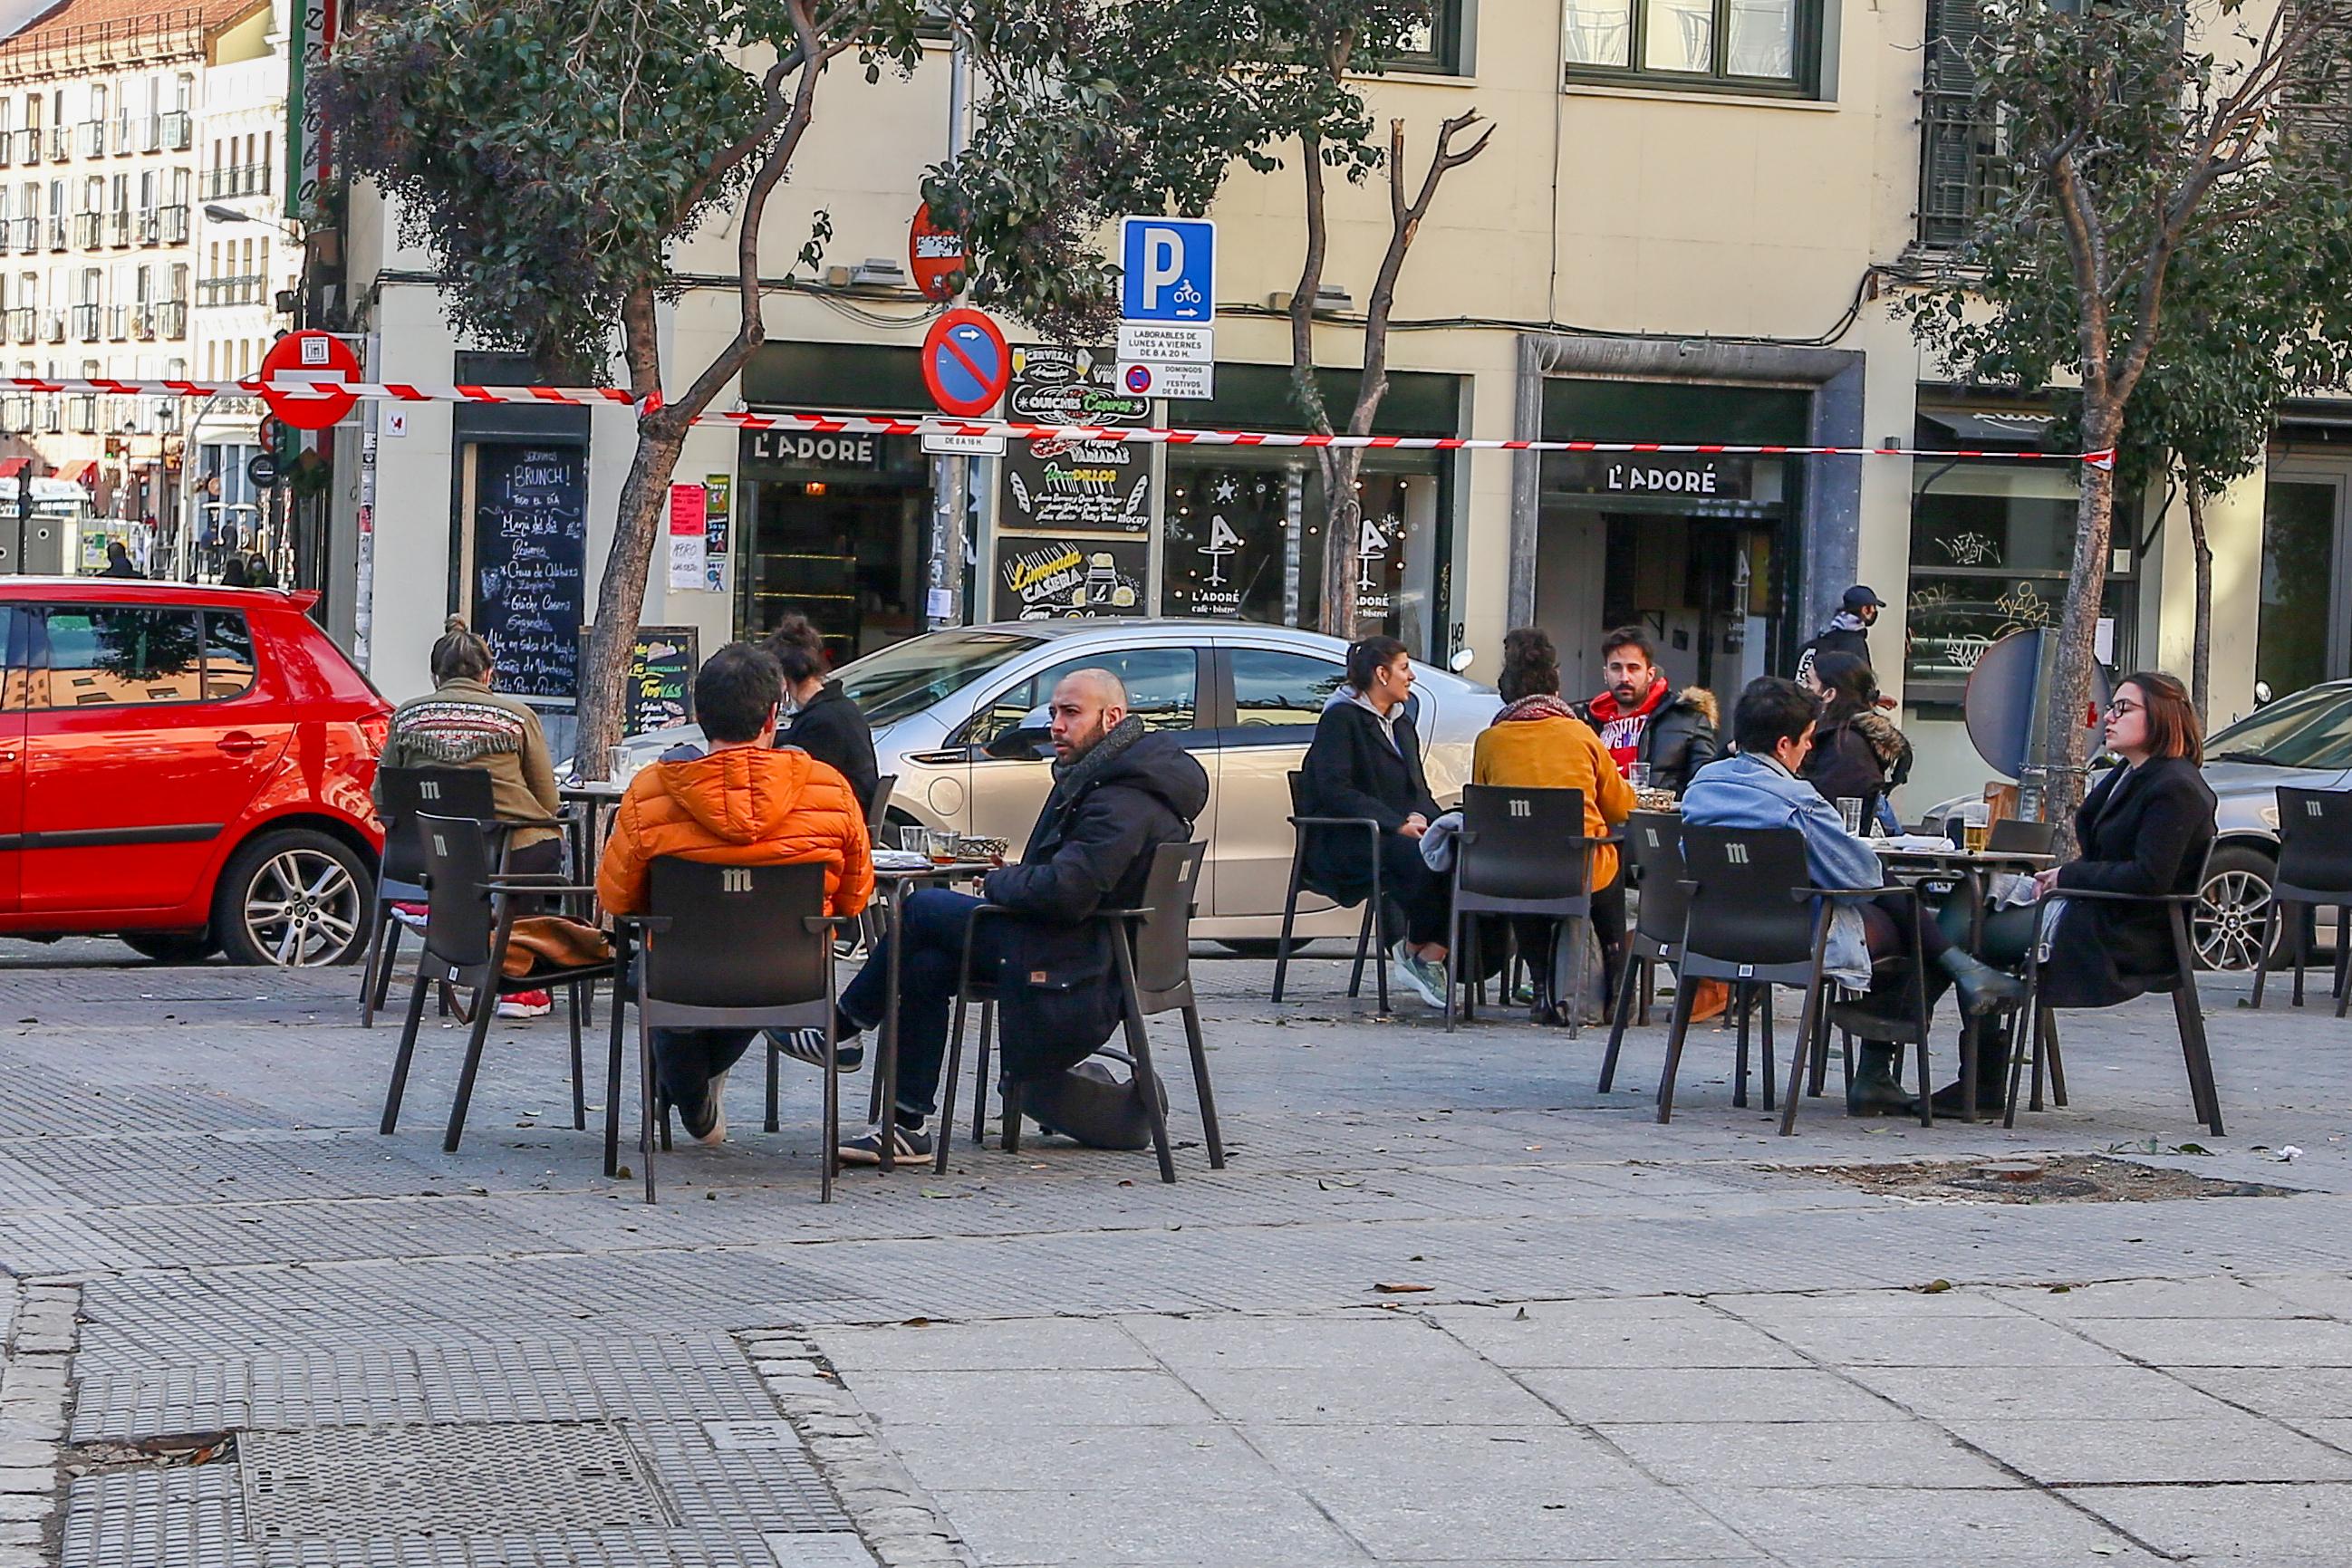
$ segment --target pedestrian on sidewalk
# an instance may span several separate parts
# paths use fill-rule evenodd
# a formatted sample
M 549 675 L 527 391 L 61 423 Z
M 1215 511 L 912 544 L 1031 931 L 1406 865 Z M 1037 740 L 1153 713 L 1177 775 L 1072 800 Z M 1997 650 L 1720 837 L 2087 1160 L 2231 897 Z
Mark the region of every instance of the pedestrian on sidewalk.
M 429 657 L 435 692 L 401 705 L 394 713 L 379 767 L 467 768 L 490 774 L 497 821 L 509 826 L 505 870 L 514 873 L 553 874 L 562 871 L 562 839 L 558 819 L 561 805 L 545 737 L 537 713 L 519 698 L 493 690 L 493 657 L 486 641 L 469 630 L 463 617 L 451 616 Z M 512 993 L 498 1002 L 499 1017 L 522 1019 L 545 1016 L 553 1010 L 551 997 L 544 990 Z M 541 900 L 518 903 L 536 914 Z M 232 556 L 227 566 L 242 571 L 242 561 Z
M 1865 664 L 1872 664 L 1867 632 L 1883 608 L 1883 601 L 1867 586 L 1856 584 L 1844 591 L 1840 610 L 1822 631 L 1801 646 L 1794 677 L 1801 685 L 1807 682 L 1816 660 L 1824 653 L 1842 653 L 1859 658 Z
M 863 912 L 875 886 L 863 810 L 840 773 L 801 750 L 774 747 L 783 678 L 772 654 L 740 642 L 724 646 L 705 662 L 694 678 L 696 709 L 709 745 L 703 756 L 656 762 L 635 776 L 619 809 L 598 869 L 599 904 L 614 915 L 647 911 L 651 862 L 663 855 L 730 866 L 820 862 L 825 866 L 826 914 L 847 916 Z M 746 1029 L 654 1029 L 651 1036 L 660 1085 L 693 1138 L 709 1145 L 725 1139 L 723 1096 L 727 1074 L 758 1034 Z M 844 1042 L 836 1058 L 845 1071 L 862 1063 L 862 1050 Z M 823 1066 L 820 1048 L 792 1053 Z
M 1004 1075 L 1022 1082 L 1031 1113 L 1083 1141 L 1099 1142 L 1055 1106 L 1097 1103 L 1076 1071 L 1119 1025 L 1122 1004 L 1108 927 L 1095 918 L 1098 910 L 1139 905 L 1159 846 L 1186 841 L 1209 794 L 1206 772 L 1175 736 L 1148 732 L 1116 673 L 1090 667 L 1059 682 L 1051 699 L 1055 781 L 1020 862 L 989 873 L 978 898 L 944 889 L 924 889 L 908 897 L 902 921 L 896 1101 L 887 1124 L 841 1146 L 845 1163 L 877 1165 L 887 1138 L 894 1161 L 922 1158 L 933 1146 L 925 1124 L 934 1112 L 963 947 L 970 932 L 975 977 L 996 989 Z M 886 939 L 840 998 L 836 1030 L 845 1039 L 878 1025 L 884 1016 L 891 954 Z M 973 914 L 983 903 L 1010 913 L 974 923 Z M 1124 1134 L 1144 1124 L 1139 1117 L 1120 1124 Z

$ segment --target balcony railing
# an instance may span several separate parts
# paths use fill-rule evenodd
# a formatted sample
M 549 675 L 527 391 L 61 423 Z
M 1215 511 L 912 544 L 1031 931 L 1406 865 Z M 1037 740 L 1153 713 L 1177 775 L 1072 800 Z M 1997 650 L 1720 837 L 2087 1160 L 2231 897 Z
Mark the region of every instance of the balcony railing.
M 100 307 L 95 304 L 80 304 L 69 308 L 71 336 L 84 342 L 93 342 L 99 340 L 100 329 Z
M 184 204 L 159 207 L 156 212 L 160 225 L 161 242 L 167 246 L 184 245 L 188 241 L 190 233 L 190 208 Z
M 12 167 L 16 162 L 16 135 L 13 131 L 0 130 L 0 168 Z
M 73 156 L 73 141 L 72 131 L 69 126 L 59 124 L 49 129 L 49 156 L 53 162 L 67 162 Z
M 199 306 L 224 306 L 262 303 L 267 299 L 267 277 L 262 275 L 241 275 L 199 279 Z
M 152 341 L 157 334 L 156 307 L 150 304 L 133 307 L 131 312 L 130 332 L 132 339 L 143 341 Z
M 31 394 L 9 394 L 0 397 L 0 430 L 11 434 L 31 434 L 34 428 L 34 400 Z
M 106 123 L 102 119 L 82 121 L 79 127 L 81 148 L 81 155 L 85 158 L 97 158 L 104 156 Z
M 132 238 L 131 212 L 127 208 L 114 210 L 109 215 L 108 235 L 110 245 L 121 247 L 131 246 Z
M 65 217 L 60 214 L 48 219 L 47 244 L 50 251 L 60 252 L 68 249 L 68 231 Z
M 75 245 L 81 249 L 92 249 L 100 246 L 101 235 L 101 214 L 94 210 L 75 214 L 74 222 Z
M 190 113 L 184 110 L 165 111 L 159 118 L 160 136 L 163 150 L 187 152 L 192 144 L 192 124 Z
M 158 333 L 165 340 L 184 340 L 187 336 L 188 305 L 184 299 L 173 299 L 163 302 L 156 307 Z
M 95 434 L 98 426 L 98 397 L 94 394 L 74 394 L 64 398 L 66 424 L 76 433 L 86 434 Z
M 243 164 L 218 166 L 205 172 L 205 199 L 267 193 L 271 190 L 272 168 L 267 162 Z
M 39 219 L 27 216 L 12 221 L 7 225 L 13 238 L 13 248 L 26 254 L 32 254 L 39 249 Z
M 29 165 L 38 162 L 41 156 L 42 137 L 39 128 L 27 128 L 13 132 L 13 138 L 16 154 L 16 162 Z
M 157 209 L 148 208 L 138 211 L 134 223 L 134 231 L 137 244 L 142 246 L 153 246 L 161 243 L 161 225 Z
M 19 344 L 30 344 L 35 340 L 37 326 L 36 309 L 30 307 L 21 307 L 6 311 L 0 319 L 0 329 L 7 338 Z
M 127 306 L 116 305 L 105 308 L 106 337 L 110 340 L 122 341 L 130 338 L 131 310 Z
M 51 311 L 43 318 L 41 336 L 49 343 L 57 344 L 66 342 L 68 324 L 64 311 Z

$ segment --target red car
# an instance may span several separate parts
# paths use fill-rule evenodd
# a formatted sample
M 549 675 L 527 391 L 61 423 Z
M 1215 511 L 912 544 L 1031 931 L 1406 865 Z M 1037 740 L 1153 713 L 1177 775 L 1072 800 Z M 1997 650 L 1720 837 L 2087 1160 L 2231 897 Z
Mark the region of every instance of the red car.
M 120 580 L 0 578 L 0 646 L 5 646 L 5 685 L 0 685 L 0 934 L 30 936 L 111 932 L 152 958 L 191 960 L 219 947 L 236 963 L 310 966 L 346 962 L 362 954 L 383 835 L 369 794 L 391 707 L 305 612 L 315 594 Z

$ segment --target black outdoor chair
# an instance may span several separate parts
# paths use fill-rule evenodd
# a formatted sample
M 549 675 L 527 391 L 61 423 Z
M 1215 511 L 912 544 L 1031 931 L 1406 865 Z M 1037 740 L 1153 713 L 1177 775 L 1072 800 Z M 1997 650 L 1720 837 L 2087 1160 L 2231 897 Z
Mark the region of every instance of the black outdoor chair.
M 2346 962 L 2352 955 L 2352 791 L 2277 789 L 2281 846 L 2264 925 L 2263 956 L 2257 967 L 2252 1006 L 2261 1008 L 2268 975 L 2280 956 L 2279 925 L 2292 906 L 2294 964 L 2292 1005 L 2303 1006 L 2305 975 L 2318 907 L 2333 906 L 2336 913 L 2335 980 L 2336 1017 L 2344 1019 L 2352 991 L 2346 984 Z
M 1371 883 L 1358 938 L 1348 996 L 1359 998 L 1368 957 L 1374 971 L 1380 1012 L 1390 1012 L 1386 967 L 1378 959 L 1384 899 L 1381 854 L 1381 826 L 1376 819 L 1309 816 L 1305 812 L 1303 774 L 1295 770 L 1286 775 L 1294 814 L 1288 820 L 1296 831 L 1294 852 L 1278 946 L 1271 1000 L 1281 1002 L 1291 954 L 1297 901 L 1302 888 L 1340 903 L 1340 907 L 1353 907 L 1325 889 L 1306 883 L 1305 865 L 1310 832 L 1365 833 Z
M 1200 1020 L 1189 971 L 1190 927 L 1205 844 L 1171 842 L 1157 849 L 1139 908 L 1099 911 L 1097 917 L 1115 925 L 1114 956 L 1122 989 L 1126 1051 L 1105 1048 L 1094 1053 L 1127 1063 L 1150 1113 L 1155 1151 L 1163 1182 L 1175 1182 L 1176 1175 L 1144 1019 L 1174 1009 L 1182 1016 L 1211 1168 L 1224 1169 L 1225 1160 Z M 961 957 L 953 1030 L 944 1073 L 934 1162 L 935 1172 L 946 1172 L 968 1007 L 974 1000 L 982 1004 L 982 1025 L 975 1057 L 973 1143 L 983 1142 L 994 993 L 971 976 L 973 937 L 981 916 L 1010 913 L 985 904 L 975 910 Z M 1022 1083 L 1007 1075 L 1002 1087 L 1003 1148 L 1017 1153 L 1021 1136 Z
M 362 984 L 362 1025 L 372 1029 L 374 1013 L 385 1007 L 403 925 L 393 908 L 394 904 L 425 903 L 424 855 L 414 822 L 419 812 L 478 820 L 491 836 L 491 857 L 502 866 L 507 826 L 495 821 L 493 778 L 483 769 L 382 768 L 378 774 L 384 831 L 384 848 L 373 911 Z
M 395 1129 L 428 988 L 438 981 L 476 990 L 467 1049 L 443 1146 L 457 1151 L 498 998 L 517 992 L 562 988 L 568 994 L 574 1127 L 584 1131 L 585 1116 L 580 1008 L 582 990 L 618 974 L 614 960 L 574 967 L 537 967 L 520 977 L 504 976 L 501 962 L 517 914 L 515 898 L 556 898 L 586 891 L 564 884 L 560 875 L 494 877 L 490 870 L 489 835 L 478 821 L 419 814 L 415 820 L 424 859 L 428 915 L 415 983 L 409 1004 L 379 1130 L 389 1136 Z M 612 1025 L 616 1051 L 620 1026 L 617 1008 Z
M 635 952 L 635 981 L 617 994 L 638 1009 L 642 1148 L 646 1202 L 656 1202 L 655 1144 L 668 1145 L 667 1103 L 658 1091 L 652 1029 L 824 1029 L 825 1050 L 820 1202 L 830 1202 L 839 1157 L 839 1090 L 835 1028 L 835 938 L 837 929 L 856 926 L 856 916 L 826 916 L 825 865 L 820 862 L 735 867 L 664 855 L 649 864 L 648 914 L 615 917 Z M 605 1154 L 607 1176 L 617 1174 L 622 1035 L 616 1018 L 607 1071 Z M 769 1054 L 767 1130 L 777 1131 L 776 1050 L 761 1036 L 752 1045 Z
M 1760 989 L 1764 1016 L 1764 1072 L 1771 1073 L 1771 987 L 1780 984 L 1802 988 L 1805 1001 L 1782 1098 L 1782 1135 L 1792 1134 L 1806 1062 L 1813 1061 L 1814 1092 L 1820 1092 L 1830 1027 L 1842 1027 L 1868 1038 L 1917 1046 L 1921 1124 L 1932 1124 L 1932 1107 L 1927 1093 L 1928 1023 L 1917 892 L 1905 887 L 1822 889 L 1811 884 L 1803 835 L 1794 829 L 1753 830 L 1684 825 L 1681 837 L 1688 902 L 1685 936 L 1676 964 L 1679 977 L 1659 1092 L 1659 1121 L 1670 1117 L 1674 1085 L 1696 988 L 1692 978 L 1714 978 Z M 1912 930 L 1903 1012 L 1891 1018 L 1866 1014 L 1859 1005 L 1836 1002 L 1824 966 L 1833 897 L 1883 897 L 1891 894 L 1909 904 Z
M 2053 891 L 2052 898 L 2162 906 L 2167 913 L 2174 960 L 2172 973 L 2149 983 L 2148 990 L 2170 994 L 2195 1112 L 2214 1137 L 2225 1135 L 2196 980 L 2196 953 L 2189 931 L 2190 912 L 2203 894 L 2141 894 L 2066 889 Z M 2040 997 L 2040 964 L 2045 954 L 2045 936 L 2039 931 L 2029 947 L 2026 974 L 2027 996 L 2019 1016 L 2032 1019 L 2029 1051 L 2013 1051 L 2002 1125 L 2013 1128 L 2021 1075 L 2030 1060 L 2032 1074 L 2031 1110 L 2042 1110 L 2042 1082 L 2046 1065 L 2055 1105 L 2067 1105 L 2063 1062 L 2054 1012 Z M 2199 884 L 2202 888 L 2209 873 L 2200 871 Z
M 1649 998 L 1655 965 L 1673 964 L 1685 933 L 1688 899 L 1680 845 L 1682 818 L 1675 812 L 1635 812 L 1629 817 L 1622 833 L 1628 856 L 1624 874 L 1633 897 L 1634 922 L 1627 936 L 1625 956 L 1617 988 L 1611 1033 L 1601 1067 L 1597 1092 L 1606 1093 L 1612 1089 L 1625 1031 L 1633 1010 L 1638 988 L 1643 1025 L 1647 1026 Z M 1765 1106 L 1769 1110 L 1774 1104 L 1771 1073 L 1765 1073 Z M 1745 1074 L 1736 1088 L 1735 1104 L 1745 1105 Z
M 1585 975 L 1583 925 L 1591 923 L 1591 840 L 1584 834 L 1584 798 L 1581 789 L 1470 785 L 1465 788 L 1462 825 L 1455 836 L 1445 1017 L 1446 1029 L 1455 1028 L 1457 995 L 1486 972 L 1475 938 L 1479 916 L 1513 915 L 1549 919 L 1570 927 L 1562 936 L 1574 946 L 1569 998 L 1571 1039 L 1580 1030 Z M 1471 934 L 1472 962 L 1464 966 L 1465 925 Z M 1471 998 L 1461 997 L 1461 1016 L 1473 1017 Z M 1527 955 L 1530 967 L 1543 956 Z

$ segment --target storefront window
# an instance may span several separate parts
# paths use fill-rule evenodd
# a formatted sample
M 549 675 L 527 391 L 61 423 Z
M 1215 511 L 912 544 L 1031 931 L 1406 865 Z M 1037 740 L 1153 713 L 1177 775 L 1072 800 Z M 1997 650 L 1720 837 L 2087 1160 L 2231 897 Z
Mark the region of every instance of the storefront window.
M 1294 455 L 1198 452 L 1171 453 L 1163 581 L 1165 613 L 1314 628 L 1320 613 L 1326 519 L 1320 467 Z M 1441 631 L 1435 612 L 1447 551 L 1442 548 L 1449 484 L 1446 465 L 1436 453 L 1368 455 L 1360 480 L 1362 515 L 1355 547 L 1360 612 L 1364 623 L 1401 638 L 1418 652 L 1435 649 Z
M 2071 465 L 2019 462 L 1917 459 L 1916 463 L 1905 673 L 1905 698 L 1913 705 L 1959 704 L 1978 660 L 1996 641 L 2019 630 L 2057 624 L 2063 611 L 2076 533 L 2078 484 Z M 2138 508 L 2118 504 L 2116 552 L 2104 591 L 2100 655 L 2110 666 L 2126 661 L 2134 600 L 2132 565 Z M 1930 429 L 1922 444 L 1945 432 Z
M 929 469 L 914 438 L 869 434 L 830 436 L 765 431 L 743 433 L 738 464 L 748 528 L 740 547 L 739 622 L 750 636 L 764 635 L 785 613 L 803 613 L 818 628 L 836 665 L 896 643 L 920 632 L 923 546 L 930 503 Z

